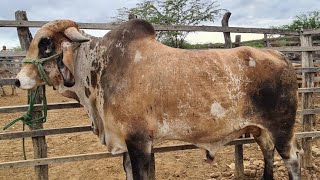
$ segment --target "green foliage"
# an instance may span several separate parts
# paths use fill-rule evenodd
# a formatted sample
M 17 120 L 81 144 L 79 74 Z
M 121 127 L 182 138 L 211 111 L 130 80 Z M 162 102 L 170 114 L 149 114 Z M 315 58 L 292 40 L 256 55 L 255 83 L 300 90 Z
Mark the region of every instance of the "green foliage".
M 210 45 L 208 44 L 191 44 L 187 42 L 185 42 L 185 44 L 184 42 L 180 48 L 185 49 L 205 49 L 210 48 Z
M 158 0 L 148 0 L 141 3 L 138 3 L 135 8 L 128 9 L 124 7 L 125 8 L 118 9 L 118 16 L 114 18 L 116 22 L 123 22 L 128 20 L 129 14 L 134 14 L 139 18 L 147 20 L 153 24 L 162 25 L 187 25 L 194 26 L 198 25 L 202 22 L 209 21 L 213 22 L 216 17 L 222 14 L 219 13 L 224 10 L 219 8 L 216 1 L 207 1 L 203 2 L 200 0 L 164 0 L 166 1 Z M 157 34 L 158 39 L 163 43 L 173 47 L 183 47 L 188 32 L 174 31 L 162 31 Z
M 22 50 L 21 46 L 17 46 L 12 48 L 14 49 L 12 50 L 17 51 L 22 51 Z
M 260 42 L 247 42 L 242 44 L 242 46 L 249 46 L 253 47 L 260 48 L 264 47 L 264 45 L 262 41 Z
M 288 30 L 299 30 L 297 31 L 304 29 L 316 29 L 320 28 L 320 11 L 309 11 L 311 12 L 301 14 L 296 16 L 295 17 L 292 23 L 290 23 L 290 24 L 277 27 L 274 28 L 276 28 Z

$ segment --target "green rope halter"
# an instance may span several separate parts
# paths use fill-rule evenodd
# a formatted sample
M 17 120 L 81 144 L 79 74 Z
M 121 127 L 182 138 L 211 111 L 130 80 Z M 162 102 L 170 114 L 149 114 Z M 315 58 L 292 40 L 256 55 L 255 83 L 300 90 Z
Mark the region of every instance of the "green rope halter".
M 27 125 L 35 129 L 37 129 L 37 127 L 33 125 L 34 123 L 41 122 L 45 122 L 47 118 L 47 109 L 48 111 L 47 104 L 46 95 L 45 93 L 44 86 L 42 86 L 43 88 L 43 100 L 42 98 L 43 106 L 43 116 L 38 118 L 33 119 L 31 115 L 32 111 L 33 112 L 36 99 L 37 95 L 38 97 L 40 87 L 37 87 L 36 91 L 32 91 L 30 95 L 29 96 L 29 106 L 26 113 L 23 115 L 13 120 L 4 127 L 3 130 L 5 130 L 7 129 L 14 124 L 19 121 L 23 121 L 23 125 Z
M 21 61 L 24 63 L 31 63 L 37 66 L 38 70 L 42 80 L 48 85 L 50 86 L 52 85 L 49 80 L 49 78 L 46 73 L 44 69 L 43 64 L 45 62 L 53 59 L 60 58 L 62 54 L 62 52 L 60 52 L 58 53 L 53 55 L 46 58 L 37 59 L 29 58 L 25 58 Z

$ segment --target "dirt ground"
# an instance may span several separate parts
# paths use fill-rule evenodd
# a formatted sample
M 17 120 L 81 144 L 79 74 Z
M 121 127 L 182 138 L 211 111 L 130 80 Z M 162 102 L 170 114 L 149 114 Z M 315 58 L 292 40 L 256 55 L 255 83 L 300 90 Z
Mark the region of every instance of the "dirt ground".
M 213 163 L 206 163 L 204 160 L 204 151 L 199 149 L 195 150 L 187 150 L 156 154 L 156 179 L 164 180 L 173 179 L 208 180 L 209 179 L 235 179 L 234 174 L 234 146 L 227 146 L 218 152 L 216 158 Z M 110 159 L 91 160 L 61 164 L 49 165 L 49 179 L 78 179 L 82 180 L 89 179 L 125 179 L 125 175 L 122 166 L 122 158 L 108 158 Z M 63 135 L 59 135 L 47 136 L 48 152 L 48 156 L 51 157 L 98 152 L 105 152 L 106 148 L 101 145 L 97 137 L 91 132 L 75 133 Z M 48 116 L 48 121 L 44 124 L 45 128 L 56 128 L 86 125 L 91 124 L 85 111 L 82 107 L 77 109 L 55 110 L 49 111 Z M 255 144 L 244 145 L 244 162 L 246 179 L 260 179 L 263 171 L 263 158 L 259 147 Z M 13 140 L 4 140 L 0 141 L 0 162 L 7 162 L 11 161 L 22 160 L 22 139 L 15 139 Z M 34 179 L 34 173 L 33 166 L 29 168 L 17 168 L 0 170 L 0 180 Z M 313 141 L 313 158 L 314 168 L 311 170 L 302 169 L 302 179 L 320 179 L 320 141 L 318 139 Z M 17 95 L 0 97 L 0 107 L 26 104 L 26 92 L 21 90 L 17 90 Z M 9 129 L 3 132 L 2 128 L 9 122 L 23 113 L 6 113 L 0 115 L 0 133 L 17 131 L 21 131 L 22 127 L 21 123 L 17 123 Z M 274 167 L 275 179 L 288 179 L 286 169 L 280 157 L 276 154 Z M 48 102 L 65 102 L 71 100 L 61 96 L 48 87 L 47 92 Z M 30 137 L 26 141 L 27 158 L 32 160 L 33 156 L 32 143 Z M 160 145 L 174 145 L 180 142 L 165 142 Z M 318 117 L 315 130 L 320 130 L 320 121 Z M 7 86 L 5 92 L 11 92 Z M 299 128 L 299 122 L 296 127 Z

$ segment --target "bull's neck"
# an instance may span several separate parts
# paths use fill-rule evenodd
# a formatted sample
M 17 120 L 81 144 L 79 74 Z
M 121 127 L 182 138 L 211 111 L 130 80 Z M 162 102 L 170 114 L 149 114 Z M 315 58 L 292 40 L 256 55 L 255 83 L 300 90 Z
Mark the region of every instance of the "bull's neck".
M 62 85 L 63 87 L 59 88 L 60 92 L 71 91 L 75 93 L 80 101 L 81 104 L 85 105 L 89 103 L 89 99 L 96 95 L 98 79 L 100 72 L 98 64 L 100 65 L 101 62 L 98 62 L 102 59 L 101 57 L 104 50 L 105 50 L 103 46 L 100 46 L 100 39 L 95 37 L 90 37 L 90 41 L 86 43 L 82 43 L 80 47 L 76 50 L 74 55 L 75 59 L 75 70 L 74 72 L 75 84 L 72 88 L 67 88 Z

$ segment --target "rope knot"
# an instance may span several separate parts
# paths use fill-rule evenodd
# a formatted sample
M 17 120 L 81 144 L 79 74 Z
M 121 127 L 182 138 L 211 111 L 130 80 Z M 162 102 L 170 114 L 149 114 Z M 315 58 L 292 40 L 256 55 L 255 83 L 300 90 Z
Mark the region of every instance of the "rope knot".
M 34 60 L 33 63 L 37 66 L 42 65 L 42 62 L 38 60 Z
M 22 115 L 23 120 L 22 121 L 28 122 L 32 120 L 32 117 L 29 115 L 27 114 L 23 114 L 25 115 Z

